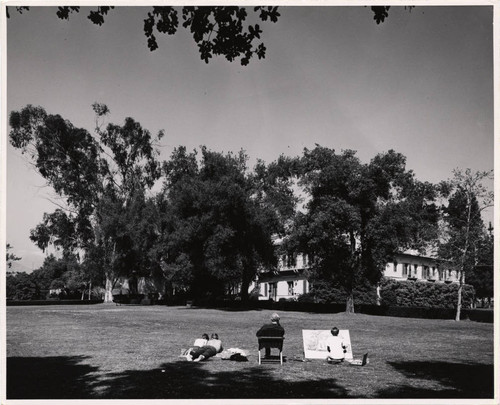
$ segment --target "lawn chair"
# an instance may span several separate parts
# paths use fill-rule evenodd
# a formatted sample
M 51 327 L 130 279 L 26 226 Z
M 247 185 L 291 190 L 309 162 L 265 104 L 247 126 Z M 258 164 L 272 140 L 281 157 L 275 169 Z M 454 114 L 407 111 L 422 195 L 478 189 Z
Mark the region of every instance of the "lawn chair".
M 270 349 L 275 348 L 279 350 L 279 355 L 276 359 L 271 357 L 263 360 L 270 362 L 279 361 L 282 366 L 283 362 L 283 356 L 282 352 L 284 337 L 266 337 L 262 336 L 258 338 L 258 347 L 259 345 L 258 354 L 258 358 L 259 366 L 262 362 L 261 351 L 263 349 Z

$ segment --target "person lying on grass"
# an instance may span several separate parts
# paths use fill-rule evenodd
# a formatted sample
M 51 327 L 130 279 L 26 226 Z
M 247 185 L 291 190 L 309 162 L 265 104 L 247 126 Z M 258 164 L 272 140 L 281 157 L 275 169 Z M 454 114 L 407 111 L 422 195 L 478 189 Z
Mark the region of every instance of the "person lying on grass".
M 196 339 L 194 342 L 192 347 L 185 350 L 183 348 L 183 352 L 180 354 L 186 356 L 190 354 L 193 350 L 197 349 L 206 345 L 209 339 L 209 338 L 208 334 L 204 333 L 201 338 Z
M 217 333 L 213 333 L 205 346 L 200 347 L 194 350 L 189 354 L 186 357 L 188 361 L 194 361 L 198 362 L 214 356 L 218 353 L 222 352 L 223 349 L 221 340 L 219 338 Z
M 343 362 L 345 358 L 345 354 L 347 350 L 347 346 L 341 336 L 339 336 L 339 330 L 336 326 L 331 329 L 331 334 L 327 341 L 327 348 L 328 354 L 326 358 L 328 362 L 337 363 Z

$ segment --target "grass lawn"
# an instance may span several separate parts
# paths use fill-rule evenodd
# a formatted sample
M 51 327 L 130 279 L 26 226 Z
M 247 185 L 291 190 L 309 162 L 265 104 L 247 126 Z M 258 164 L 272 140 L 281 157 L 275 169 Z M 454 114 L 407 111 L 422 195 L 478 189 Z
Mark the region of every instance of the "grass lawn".
M 494 353 L 493 340 L 493 325 L 466 321 L 410 319 L 372 316 L 361 314 L 316 314 L 296 312 L 281 312 L 281 322 L 286 331 L 284 349 L 285 363 L 258 365 L 255 331 L 270 318 L 271 310 L 231 311 L 195 308 L 154 306 L 116 306 L 111 303 L 88 306 L 39 306 L 7 308 L 7 399 L 133 399 L 338 398 L 492 398 Z M 355 359 L 369 351 L 370 363 L 366 366 L 330 365 L 321 360 L 303 361 L 302 329 L 328 329 L 334 326 L 349 330 Z M 247 350 L 250 354 L 248 362 L 237 362 L 215 358 L 199 363 L 188 362 L 179 356 L 181 349 L 189 347 L 202 332 L 219 334 L 225 348 L 236 347 Z

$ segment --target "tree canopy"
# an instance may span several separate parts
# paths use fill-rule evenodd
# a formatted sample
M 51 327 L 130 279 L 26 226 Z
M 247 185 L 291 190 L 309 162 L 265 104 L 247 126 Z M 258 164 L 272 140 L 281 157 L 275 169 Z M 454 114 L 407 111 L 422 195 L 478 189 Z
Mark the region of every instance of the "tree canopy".
M 193 40 L 197 46 L 201 59 L 208 63 L 213 56 L 222 56 L 230 62 L 237 60 L 243 65 L 248 65 L 253 56 L 259 59 L 265 58 L 267 48 L 261 40 L 262 29 L 259 24 L 253 21 L 272 22 L 277 22 L 280 15 L 278 7 L 256 6 L 251 8 L 231 6 L 210 7 L 206 6 L 186 6 L 182 7 L 160 6 L 145 7 L 147 11 L 143 23 L 143 29 L 149 51 L 156 51 L 159 47 L 157 36 L 163 34 L 174 35 L 178 31 L 180 20 L 182 20 L 182 27 L 190 32 Z M 116 7 L 112 6 L 101 6 L 90 10 L 87 17 L 92 23 L 100 26 L 105 23 L 105 17 Z M 64 20 L 68 20 L 71 14 L 80 12 L 81 6 L 63 6 L 57 8 L 57 17 Z M 29 11 L 30 7 L 22 6 L 14 8 L 20 13 Z M 9 13 L 7 9 L 7 17 Z
M 30 238 L 43 250 L 50 245 L 62 250 L 64 256 L 68 256 L 82 252 L 95 258 L 99 256 L 101 270 L 106 272 L 110 290 L 117 277 L 131 271 L 130 266 L 135 266 L 144 261 L 137 252 L 142 252 L 131 237 L 130 228 L 136 226 L 138 206 L 145 203 L 145 191 L 151 188 L 160 174 L 160 166 L 157 160 L 158 151 L 152 145 L 164 135 L 161 131 L 155 138 L 137 122 L 131 118 L 126 118 L 123 125 L 108 124 L 104 130 L 97 124 L 94 136 L 82 128 L 76 128 L 67 120 L 58 115 L 47 114 L 43 108 L 29 105 L 19 111 L 13 111 L 10 115 L 10 140 L 12 145 L 28 155 L 40 174 L 54 190 L 61 200 L 60 208 L 51 213 L 45 213 L 42 223 L 32 230 Z M 100 122 L 109 111 L 108 107 L 96 103 L 92 106 L 96 114 L 96 123 Z
M 289 250 L 306 253 L 310 258 L 313 279 L 328 281 L 331 286 L 339 286 L 347 292 L 346 311 L 354 311 L 352 296 L 354 288 L 365 280 L 375 283 L 380 280 L 386 264 L 395 254 L 409 247 L 423 248 L 428 241 L 432 240 L 438 212 L 434 202 L 434 191 L 430 184 L 418 182 L 410 171 L 405 170 L 405 156 L 393 151 L 377 155 L 369 164 L 362 164 L 351 149 L 338 154 L 334 150 L 317 145 L 313 150 L 305 149 L 299 164 L 300 182 L 310 196 L 306 213 L 298 213 L 294 227 L 287 244 Z
M 198 49 L 201 59 L 207 63 L 215 56 L 222 56 L 230 62 L 238 60 L 242 66 L 248 65 L 251 59 L 256 56 L 259 60 L 265 58 L 267 49 L 265 45 L 261 40 L 262 28 L 253 21 L 271 22 L 276 23 L 281 15 L 276 6 L 239 7 L 235 6 L 186 6 L 182 7 L 162 6 L 144 7 L 147 11 L 143 24 L 143 29 L 149 51 L 156 51 L 159 47 L 157 35 L 176 35 L 181 18 L 183 28 L 189 31 Z M 105 17 L 116 7 L 112 6 L 99 6 L 88 11 L 87 18 L 94 24 L 100 26 L 105 23 Z M 370 6 L 373 16 L 377 24 L 383 23 L 389 15 L 390 6 Z M 59 6 L 56 13 L 57 17 L 63 20 L 68 20 L 72 14 L 80 13 L 82 6 Z M 18 6 L 14 8 L 20 14 L 30 10 L 30 6 Z M 8 6 L 6 18 L 10 17 Z M 414 7 L 404 7 L 410 9 Z
M 448 199 L 448 205 L 443 208 L 444 214 L 444 221 L 441 234 L 441 242 L 439 248 L 439 254 L 446 262 L 448 267 L 457 272 L 459 279 L 456 320 L 459 321 L 462 302 L 462 288 L 467 274 L 471 274 L 478 262 L 480 246 L 484 238 L 485 229 L 481 214 L 484 209 L 491 206 L 493 201 L 493 193 L 485 187 L 484 181 L 492 177 L 492 171 L 482 171 L 474 172 L 467 168 L 465 171 L 455 170 L 453 179 L 441 183 L 442 194 Z
M 280 218 L 291 215 L 293 200 L 291 192 L 280 195 L 280 199 L 274 198 L 278 189 L 274 165 L 267 167 L 261 162 L 258 166 L 257 173 L 249 173 L 246 166 L 247 158 L 244 152 L 224 154 L 201 148 L 201 159 L 197 161 L 197 152 L 188 153 L 183 146 L 175 149 L 170 160 L 164 164 L 165 176 L 163 197 L 164 201 L 163 225 L 168 231 L 162 232 L 160 253 L 168 279 L 179 284 L 189 285 L 196 297 L 207 293 L 211 296 L 224 295 L 226 286 L 238 286 L 241 292 L 242 299 L 247 299 L 248 288 L 261 267 L 276 267 L 276 258 L 272 236 L 280 230 Z M 286 188 L 285 181 L 279 185 Z M 288 194 L 288 200 L 282 200 Z
M 47 114 L 43 108 L 29 105 L 10 114 L 10 143 L 27 156 L 59 197 L 59 206 L 53 213 L 45 213 L 41 223 L 31 231 L 31 240 L 42 249 L 52 246 L 61 251 L 65 264 L 72 263 L 65 276 L 54 277 L 63 285 L 105 284 L 108 302 L 112 299 L 111 292 L 118 279 L 135 274 L 148 277 L 165 286 L 166 294 L 174 289 L 199 299 L 238 293 L 247 300 L 250 285 L 262 269 L 276 269 L 279 251 L 274 243 L 276 237 L 285 238 L 281 250 L 308 255 L 310 265 L 307 271 L 313 285 L 342 290 L 347 298 L 346 309 L 353 312 L 353 290 L 380 282 L 386 263 L 408 248 L 423 251 L 440 239 L 440 256 L 463 274 L 478 266 L 478 253 L 485 246 L 484 227 L 480 219 L 481 209 L 491 202 L 491 195 L 480 182 L 490 174 L 457 173 L 454 181 L 441 183 L 439 187 L 416 179 L 412 171 L 406 170 L 406 157 L 392 150 L 377 155 L 368 163 L 362 163 L 353 150 L 337 151 L 319 145 L 295 158 L 281 156 L 269 165 L 259 160 L 251 170 L 247 166 L 248 158 L 244 152 L 226 154 L 202 147 L 189 153 L 183 145 L 175 148 L 168 160 L 161 162 L 156 145 L 163 132 L 153 135 L 132 118 L 126 118 L 123 125 L 103 124 L 109 109 L 103 104 L 93 104 L 97 124 L 93 134 L 56 115 Z M 307 199 L 304 211 L 297 210 L 298 199 L 294 192 L 296 185 L 303 188 Z M 441 210 L 437 204 L 438 190 L 449 204 Z M 445 226 L 438 227 L 443 212 Z
M 133 270 L 140 276 L 158 277 L 198 295 L 221 295 L 228 284 L 241 287 L 243 299 L 260 266 L 275 266 L 276 258 L 271 235 L 283 231 L 283 221 L 292 216 L 295 202 L 287 170 L 287 159 L 283 157 L 269 166 L 259 161 L 254 172 L 248 170 L 245 152 L 224 154 L 201 147 L 201 161 L 197 160 L 197 152 L 188 153 L 183 146 L 175 149 L 170 159 L 162 164 L 157 159 L 158 151 L 153 147 L 163 132 L 154 137 L 132 118 L 126 118 L 123 126 L 108 124 L 103 130 L 99 124 L 110 110 L 105 105 L 93 104 L 97 123 L 94 136 L 57 115 L 47 114 L 43 108 L 30 106 L 10 114 L 10 143 L 28 156 L 61 199 L 61 207 L 49 214 L 45 212 L 43 220 L 31 233 L 31 238 L 42 250 L 51 245 L 62 251 L 64 258 L 84 253 L 82 269 L 99 271 L 105 276 L 108 296 L 119 277 L 130 275 Z M 150 188 L 163 175 L 163 190 L 155 195 Z

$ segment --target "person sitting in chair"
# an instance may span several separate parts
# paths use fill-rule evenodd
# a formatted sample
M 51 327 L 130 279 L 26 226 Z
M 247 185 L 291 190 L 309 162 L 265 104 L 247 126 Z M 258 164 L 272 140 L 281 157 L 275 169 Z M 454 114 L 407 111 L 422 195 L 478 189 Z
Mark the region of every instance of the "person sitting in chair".
M 265 324 L 257 331 L 256 336 L 259 337 L 283 337 L 285 333 L 284 328 L 280 324 L 280 316 L 276 313 L 271 314 L 271 323 Z M 270 348 L 266 347 L 265 352 L 265 357 L 268 358 L 270 357 Z
M 339 330 L 336 326 L 331 329 L 331 334 L 327 341 L 327 348 L 328 354 L 326 358 L 328 362 L 337 363 L 343 362 L 345 358 L 345 354 L 347 350 L 347 346 L 341 336 L 339 336 Z

